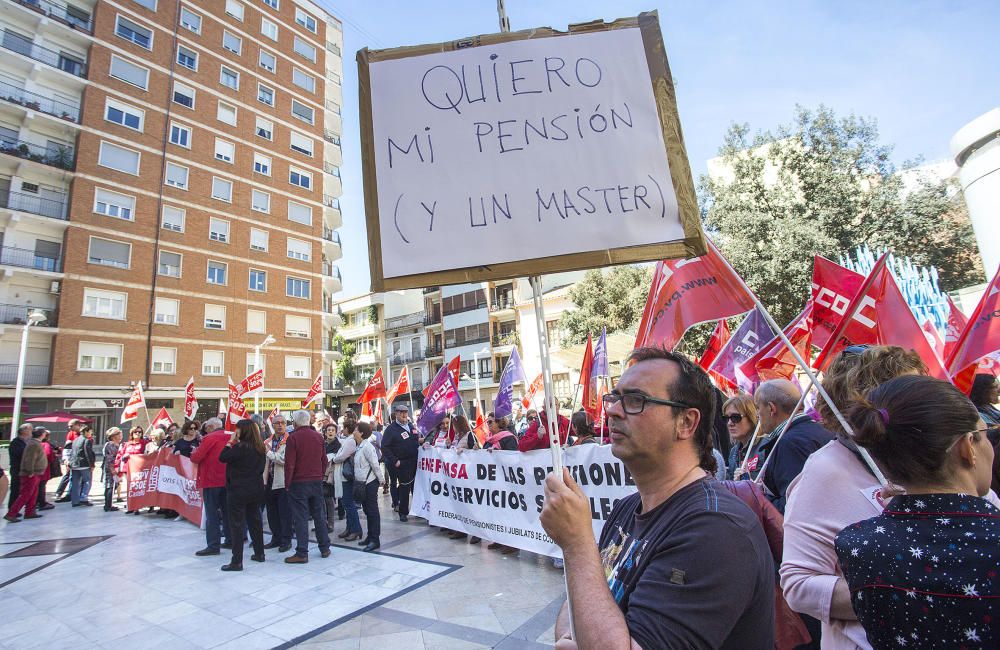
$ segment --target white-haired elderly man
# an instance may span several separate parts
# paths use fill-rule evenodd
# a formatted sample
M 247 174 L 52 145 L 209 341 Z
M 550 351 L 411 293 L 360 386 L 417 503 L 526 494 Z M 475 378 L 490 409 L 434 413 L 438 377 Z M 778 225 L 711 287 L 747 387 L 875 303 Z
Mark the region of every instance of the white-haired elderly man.
M 311 425 L 312 416 L 308 411 L 300 410 L 292 413 L 292 421 L 295 428 L 289 435 L 285 447 L 285 482 L 290 498 L 296 541 L 295 554 L 287 557 L 284 562 L 291 564 L 308 563 L 309 519 L 313 521 L 321 554 L 323 558 L 329 557 L 331 544 L 326 523 L 326 516 L 322 485 L 328 464 L 324 439 Z

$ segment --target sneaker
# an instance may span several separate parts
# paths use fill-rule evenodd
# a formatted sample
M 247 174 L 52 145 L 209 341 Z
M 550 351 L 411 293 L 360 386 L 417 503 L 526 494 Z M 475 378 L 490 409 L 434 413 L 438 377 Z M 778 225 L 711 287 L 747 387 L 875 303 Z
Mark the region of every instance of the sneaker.
M 213 556 L 220 555 L 221 551 L 217 549 L 205 548 L 196 552 L 195 551 L 195 555 L 200 557 L 207 556 Z

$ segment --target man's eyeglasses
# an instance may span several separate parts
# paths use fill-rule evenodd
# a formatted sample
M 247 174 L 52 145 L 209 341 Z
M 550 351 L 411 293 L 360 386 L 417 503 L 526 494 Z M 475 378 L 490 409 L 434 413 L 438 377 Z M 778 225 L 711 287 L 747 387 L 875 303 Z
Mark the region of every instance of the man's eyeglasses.
M 624 412 L 629 415 L 634 415 L 642 413 L 647 402 L 648 403 L 670 406 L 681 408 L 695 408 L 687 404 L 671 400 L 667 400 L 648 396 L 641 393 L 623 393 L 612 392 L 604 395 L 602 399 L 606 409 L 617 402 L 621 401 Z
M 740 423 L 743 419 L 743 415 L 739 414 L 733 414 L 729 415 L 723 415 L 723 420 L 734 425 Z

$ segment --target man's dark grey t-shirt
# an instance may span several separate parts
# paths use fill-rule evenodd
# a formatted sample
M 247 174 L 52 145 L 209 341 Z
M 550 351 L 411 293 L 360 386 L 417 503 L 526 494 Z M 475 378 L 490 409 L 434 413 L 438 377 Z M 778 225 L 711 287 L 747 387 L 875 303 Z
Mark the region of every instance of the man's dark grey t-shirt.
M 625 616 L 632 638 L 646 650 L 674 648 L 706 648 L 773 649 L 775 572 L 768 544 L 758 519 L 745 504 L 712 479 L 708 478 L 687 485 L 653 510 L 642 514 L 639 494 L 632 495 L 618 502 L 604 527 L 599 542 L 602 561 L 611 592 Z

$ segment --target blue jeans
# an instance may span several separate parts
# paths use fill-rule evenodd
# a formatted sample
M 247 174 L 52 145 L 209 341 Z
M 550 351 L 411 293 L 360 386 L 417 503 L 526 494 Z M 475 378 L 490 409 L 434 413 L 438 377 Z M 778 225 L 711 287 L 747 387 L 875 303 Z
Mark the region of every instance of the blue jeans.
M 76 505 L 85 501 L 89 501 L 89 494 L 91 483 L 91 470 L 89 467 L 80 469 L 75 468 L 71 470 L 70 490 L 71 500 L 72 504 Z
M 308 557 L 309 529 L 309 521 L 312 520 L 316 530 L 318 545 L 321 551 L 327 551 L 331 545 L 326 523 L 325 506 L 322 487 L 322 481 L 316 481 L 292 483 L 288 488 L 292 510 L 296 541 L 296 555 L 303 557 Z
M 347 533 L 353 533 L 362 534 L 362 530 L 358 513 L 358 506 L 353 499 L 353 480 L 342 480 L 342 492 L 343 490 L 342 503 L 346 514 L 347 528 Z
M 207 548 L 220 551 L 222 538 L 227 544 L 231 541 L 226 491 L 226 487 L 215 487 L 213 488 L 203 488 L 203 506 L 205 510 L 206 528 L 206 544 Z

